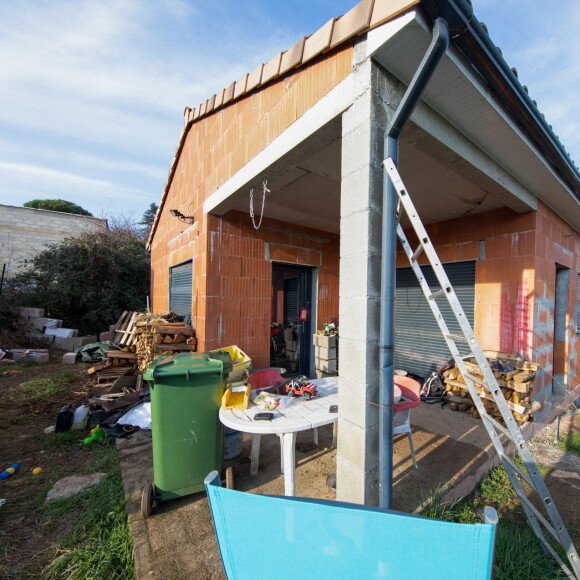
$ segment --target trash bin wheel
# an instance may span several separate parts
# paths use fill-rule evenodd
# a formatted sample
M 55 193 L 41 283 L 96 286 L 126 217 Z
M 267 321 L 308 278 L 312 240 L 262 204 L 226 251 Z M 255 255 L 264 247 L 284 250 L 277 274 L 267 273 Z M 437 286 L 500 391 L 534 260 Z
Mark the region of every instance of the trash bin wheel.
M 143 517 L 146 518 L 150 516 L 152 508 L 154 491 L 154 486 L 153 482 L 150 482 L 143 487 L 141 498 L 141 512 Z
M 226 469 L 226 488 L 229 489 L 234 489 L 234 475 L 233 466 L 228 466 Z

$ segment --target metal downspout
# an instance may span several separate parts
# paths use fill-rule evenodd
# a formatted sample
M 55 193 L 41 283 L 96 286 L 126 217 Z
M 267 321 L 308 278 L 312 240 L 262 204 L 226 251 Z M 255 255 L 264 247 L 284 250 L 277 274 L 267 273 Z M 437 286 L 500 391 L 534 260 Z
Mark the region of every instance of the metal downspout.
M 394 366 L 394 309 L 397 238 L 396 234 L 397 216 L 397 193 L 387 174 L 383 171 L 382 253 L 381 266 L 380 374 L 379 406 L 379 506 L 392 510 L 393 452 L 393 414 L 394 386 L 393 382 Z M 442 18 L 437 18 L 433 27 L 432 41 L 386 131 L 384 143 L 385 158 L 391 158 L 398 168 L 398 140 L 402 130 L 438 64 L 445 53 L 449 44 L 449 30 L 447 22 Z

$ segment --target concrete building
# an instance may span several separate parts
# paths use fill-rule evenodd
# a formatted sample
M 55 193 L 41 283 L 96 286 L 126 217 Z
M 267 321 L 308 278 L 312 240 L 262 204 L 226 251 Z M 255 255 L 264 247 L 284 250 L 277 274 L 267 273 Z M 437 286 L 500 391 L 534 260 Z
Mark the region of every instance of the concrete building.
M 451 25 L 451 41 L 401 133 L 398 145 L 399 171 L 484 348 L 523 355 L 543 368 L 532 397 L 541 404 L 535 420 L 547 420 L 580 394 L 580 341 L 575 333 L 580 263 L 580 174 L 563 147 L 464 0 L 363 0 L 344 16 L 335 19 L 199 105 L 185 110 L 185 123 L 149 242 L 152 256 L 152 305 L 155 312 L 175 308 L 190 318 L 198 336 L 200 351 L 235 344 L 252 357 L 255 367 L 268 366 L 276 354 L 270 324 L 296 325 L 297 370 L 312 374 L 314 353 L 311 333 L 334 317 L 340 320 L 339 386 L 338 499 L 376 505 L 378 490 L 378 404 L 382 236 L 385 135 L 430 44 L 437 17 Z M 400 247 L 396 256 L 395 331 L 395 366 L 425 375 L 450 357 Z
M 107 220 L 93 217 L 32 208 L 0 204 L 0 269 L 6 264 L 5 277 L 16 275 L 25 260 L 34 256 L 51 244 L 58 243 L 66 237 L 74 236 L 81 233 L 108 229 Z

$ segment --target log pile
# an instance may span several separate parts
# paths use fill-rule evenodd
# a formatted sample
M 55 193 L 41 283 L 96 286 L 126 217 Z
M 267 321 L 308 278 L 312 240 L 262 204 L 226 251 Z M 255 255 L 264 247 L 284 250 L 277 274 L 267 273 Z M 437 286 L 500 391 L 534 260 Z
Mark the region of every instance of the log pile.
M 493 351 L 483 351 L 488 360 L 506 401 L 519 425 L 529 421 L 533 421 L 533 412 L 538 409 L 539 403 L 530 401 L 532 395 L 539 366 L 534 363 L 524 361 L 521 357 Z M 452 410 L 466 412 L 475 418 L 479 418 L 479 414 L 470 395 L 464 379 L 456 367 L 443 372 L 443 381 L 448 394 L 447 399 Z M 484 405 L 488 413 L 502 424 L 504 423 L 493 397 L 482 384 L 475 384 Z M 468 358 L 464 360 L 468 373 L 475 377 L 482 377 L 482 374 L 474 359 Z
M 182 323 L 155 322 L 137 322 L 134 332 L 136 337 L 135 341 L 137 365 L 137 369 L 142 373 L 156 357 L 162 355 L 172 355 L 177 352 L 194 352 L 197 348 L 197 341 L 194 335 L 194 330 L 190 327 Z

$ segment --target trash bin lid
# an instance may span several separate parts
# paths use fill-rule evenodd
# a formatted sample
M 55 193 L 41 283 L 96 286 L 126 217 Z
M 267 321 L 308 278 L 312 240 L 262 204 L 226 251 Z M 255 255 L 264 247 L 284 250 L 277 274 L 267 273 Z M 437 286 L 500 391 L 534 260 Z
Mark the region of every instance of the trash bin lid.
M 209 353 L 191 353 L 187 352 L 169 356 L 163 356 L 159 357 L 148 366 L 143 375 L 143 380 L 156 382 L 155 381 L 162 377 L 183 376 L 190 374 L 203 374 L 229 372 L 228 365 L 221 360 L 210 357 Z

